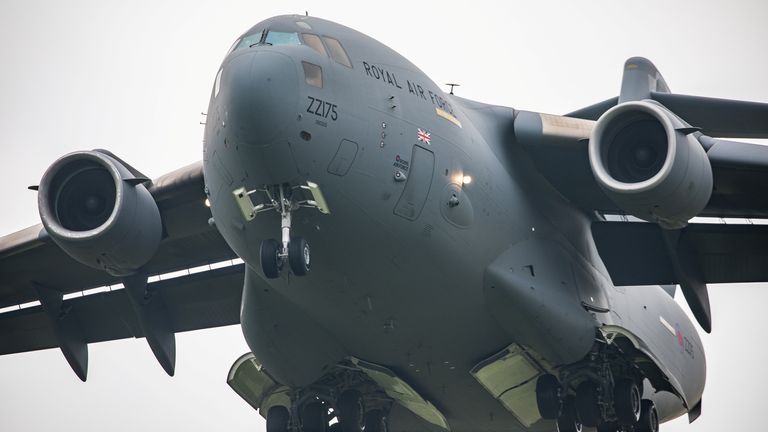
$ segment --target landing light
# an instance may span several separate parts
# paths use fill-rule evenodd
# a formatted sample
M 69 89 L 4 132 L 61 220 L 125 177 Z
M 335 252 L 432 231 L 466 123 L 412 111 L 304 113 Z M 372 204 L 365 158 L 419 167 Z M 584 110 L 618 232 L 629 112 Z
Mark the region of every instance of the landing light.
M 211 203 L 209 199 L 210 198 L 206 198 L 204 202 L 204 205 L 209 208 L 211 207 Z
M 462 179 L 462 184 L 465 185 L 470 184 L 472 181 L 472 177 L 468 175 L 464 175 Z

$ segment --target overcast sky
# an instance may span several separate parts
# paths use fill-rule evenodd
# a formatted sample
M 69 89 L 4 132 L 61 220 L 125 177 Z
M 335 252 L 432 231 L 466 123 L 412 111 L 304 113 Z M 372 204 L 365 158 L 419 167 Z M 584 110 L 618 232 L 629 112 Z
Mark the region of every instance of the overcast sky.
M 77 149 L 107 148 L 153 178 L 201 158 L 202 121 L 212 83 L 222 57 L 237 36 L 255 23 L 274 15 L 305 12 L 344 24 L 368 34 L 406 56 L 437 82 L 460 82 L 457 94 L 472 99 L 542 112 L 563 113 L 617 95 L 624 59 L 640 54 L 655 62 L 674 92 L 768 102 L 768 3 L 763 0 L 723 1 L 566 1 L 446 2 L 382 1 L 370 2 L 304 1 L 245 2 L 223 1 L 204 5 L 186 1 L 80 1 L 3 0 L 0 24 L 0 235 L 37 223 L 36 193 L 26 190 L 58 156 Z M 178 335 L 176 378 L 167 378 L 143 340 L 127 340 L 91 345 L 88 383 L 80 383 L 58 349 L 0 357 L 0 431 L 101 430 L 260 431 L 265 427 L 261 418 L 224 383 L 231 362 L 247 350 L 238 326 Z M 683 418 L 662 428 L 666 431 L 717 431 L 764 425 L 765 374 L 768 287 L 761 285 L 711 286 L 714 333 L 703 336 L 709 372 L 701 419 L 689 427 Z

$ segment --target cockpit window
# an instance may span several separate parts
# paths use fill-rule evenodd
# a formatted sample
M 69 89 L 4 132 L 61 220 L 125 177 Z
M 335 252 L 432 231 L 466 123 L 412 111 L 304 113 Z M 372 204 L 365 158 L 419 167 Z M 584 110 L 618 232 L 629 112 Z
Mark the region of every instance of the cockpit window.
M 332 59 L 341 64 L 349 68 L 353 68 L 351 62 L 346 52 L 338 40 L 330 37 L 324 36 L 323 39 L 328 49 Z
M 251 47 L 262 44 L 269 45 L 299 45 L 301 44 L 298 33 L 272 31 L 264 30 L 247 35 L 236 41 L 229 53 L 242 49 Z
M 214 99 L 218 95 L 220 88 L 221 76 L 224 68 L 220 68 L 215 78 L 214 87 Z
M 300 45 L 299 37 L 297 33 L 282 32 L 272 31 L 268 31 L 264 43 L 270 45 Z
M 235 51 L 238 46 L 239 46 L 241 39 L 238 38 L 232 45 L 228 51 L 225 57 L 232 53 L 234 51 Z
M 302 65 L 304 70 L 305 78 L 305 82 L 309 85 L 320 88 L 322 88 L 323 84 L 322 75 L 322 70 L 320 66 L 304 61 L 302 61 Z
M 235 50 L 243 49 L 244 48 L 248 48 L 261 42 L 263 34 L 263 31 L 251 34 L 244 37 L 242 39 Z
M 318 36 L 313 34 L 303 33 L 302 37 L 304 44 L 312 48 L 321 54 L 326 56 L 326 51 L 324 47 L 322 42 Z

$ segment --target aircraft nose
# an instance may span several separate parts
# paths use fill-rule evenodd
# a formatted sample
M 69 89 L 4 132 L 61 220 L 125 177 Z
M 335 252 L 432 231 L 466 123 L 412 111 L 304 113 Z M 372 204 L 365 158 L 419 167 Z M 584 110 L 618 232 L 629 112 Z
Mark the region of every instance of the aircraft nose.
M 286 138 L 287 130 L 295 120 L 298 97 L 298 75 L 294 61 L 286 55 L 276 52 L 253 50 L 255 51 L 233 58 L 225 67 L 222 85 L 228 87 L 227 119 L 231 133 L 238 142 L 250 146 L 268 146 Z

